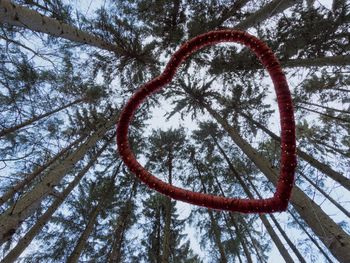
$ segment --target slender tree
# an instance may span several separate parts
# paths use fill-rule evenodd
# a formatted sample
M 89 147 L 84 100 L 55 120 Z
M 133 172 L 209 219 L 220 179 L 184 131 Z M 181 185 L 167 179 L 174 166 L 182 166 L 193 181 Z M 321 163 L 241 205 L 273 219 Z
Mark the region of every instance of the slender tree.
M 86 245 L 86 243 L 90 235 L 93 230 L 96 223 L 96 220 L 100 212 L 104 207 L 109 198 L 110 198 L 115 187 L 115 179 L 118 174 L 120 166 L 114 171 L 112 176 L 103 182 L 102 181 L 103 195 L 99 199 L 96 205 L 92 209 L 88 216 L 88 221 L 83 232 L 81 234 L 73 250 L 66 260 L 70 263 L 78 262 L 80 256 Z
M 55 212 L 60 206 L 72 191 L 79 183 L 80 181 L 95 163 L 102 153 L 106 148 L 110 142 L 106 142 L 97 153 L 96 156 L 91 159 L 88 163 L 76 176 L 62 192 L 57 194 L 56 198 L 53 202 L 45 212 L 44 214 L 39 217 L 34 225 L 30 229 L 21 239 L 17 244 L 6 256 L 2 261 L 3 263 L 8 262 L 14 262 L 26 248 L 47 223 Z
M 84 44 L 88 44 L 99 48 L 118 53 L 118 47 L 106 42 L 102 39 L 97 37 L 74 26 L 69 25 L 52 18 L 42 15 L 37 12 L 16 4 L 11 2 L 10 0 L 2 0 L 0 3 L 0 12 L 1 18 L 0 22 L 9 24 L 15 26 L 24 27 L 34 31 L 45 33 L 49 34 L 56 37 L 59 37 Z
M 57 162 L 57 164 L 53 166 L 41 182 L 34 187 L 30 192 L 28 192 L 22 197 L 11 207 L 7 209 L 4 213 L 0 215 L 1 226 L 0 235 L 1 233 L 0 240 L 3 242 L 9 239 L 13 235 L 20 224 L 28 217 L 33 214 L 34 210 L 40 203 L 43 198 L 53 191 L 54 187 L 58 184 L 65 175 L 73 166 L 77 162 L 84 156 L 89 149 L 95 145 L 98 140 L 102 138 L 112 125 L 116 122 L 117 118 L 115 118 L 105 124 L 101 124 L 99 129 L 95 132 L 81 145 L 71 154 L 65 158 L 62 162 Z

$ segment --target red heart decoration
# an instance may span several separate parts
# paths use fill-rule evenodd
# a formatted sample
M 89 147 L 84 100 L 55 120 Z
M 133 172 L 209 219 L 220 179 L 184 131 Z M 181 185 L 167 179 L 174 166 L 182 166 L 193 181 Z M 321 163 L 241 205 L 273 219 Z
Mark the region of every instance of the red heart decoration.
M 119 121 L 117 125 L 117 143 L 120 156 L 127 166 L 137 177 L 151 188 L 171 198 L 189 203 L 214 209 L 243 212 L 246 213 L 266 213 L 286 210 L 291 193 L 294 181 L 294 175 L 296 164 L 296 148 L 295 125 L 292 101 L 286 78 L 277 59 L 270 48 L 263 42 L 255 37 L 245 32 L 233 30 L 221 30 L 217 31 L 213 31 L 200 35 L 185 43 L 177 50 L 171 58 L 162 74 L 140 87 L 127 103 L 121 113 Z M 149 96 L 159 90 L 171 81 L 181 63 L 190 55 L 201 48 L 221 42 L 238 42 L 250 48 L 257 56 L 268 71 L 273 82 L 275 88 L 280 115 L 281 129 L 281 160 L 280 175 L 277 186 L 276 192 L 272 198 L 264 199 L 245 199 L 229 198 L 194 192 L 173 186 L 158 179 L 139 164 L 132 152 L 128 140 L 128 128 L 135 112 L 141 103 Z

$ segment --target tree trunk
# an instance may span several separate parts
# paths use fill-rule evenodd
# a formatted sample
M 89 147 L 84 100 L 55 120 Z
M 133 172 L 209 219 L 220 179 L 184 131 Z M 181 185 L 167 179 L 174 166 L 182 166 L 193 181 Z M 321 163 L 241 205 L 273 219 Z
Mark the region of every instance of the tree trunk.
M 224 247 L 223 246 L 221 240 L 221 234 L 220 229 L 215 218 L 211 209 L 208 209 L 208 213 L 211 223 L 213 230 L 214 237 L 214 241 L 216 245 L 218 248 L 220 255 L 220 263 L 226 263 L 228 262 Z M 197 171 L 200 178 L 201 183 L 204 193 L 207 193 L 207 190 L 204 183 L 201 172 L 199 168 L 196 160 L 195 159 L 193 160 Z
M 160 204 L 157 208 L 156 213 L 156 217 L 157 223 L 156 227 L 157 233 L 157 239 L 156 256 L 156 263 L 161 263 L 161 229 L 161 217 Z
M 338 55 L 340 56 L 324 57 L 315 58 L 301 59 L 292 59 L 285 61 L 282 60 L 281 63 L 282 67 L 286 68 L 303 67 L 308 67 L 306 68 L 313 67 L 334 66 L 346 66 L 350 65 L 350 56 L 348 55 Z
M 248 244 L 247 239 L 244 239 L 244 237 L 241 232 L 239 226 L 236 221 L 234 217 L 234 213 L 231 212 L 229 213 L 232 225 L 235 227 L 236 233 L 236 235 L 240 241 L 242 237 L 242 246 L 247 258 L 247 262 L 251 262 L 252 261 L 251 257 L 249 260 L 250 255 L 248 256 L 245 251 L 249 252 L 248 247 L 244 244 Z M 243 218 L 241 218 L 242 221 L 251 240 L 256 253 L 256 255 L 260 263 L 266 262 L 266 261 L 260 254 L 252 236 L 250 232 L 248 227 Z M 211 135 L 215 145 L 219 148 L 219 150 L 223 155 L 226 161 L 230 166 L 230 170 L 232 165 L 228 157 L 217 141 L 214 136 Z M 222 196 L 225 196 L 225 194 L 218 179 L 215 176 L 215 180 Z M 226 217 L 224 215 L 225 219 L 226 221 Z M 246 248 L 243 247 L 246 246 Z
M 292 250 L 293 252 L 297 257 L 301 263 L 306 263 L 305 259 L 304 258 L 294 244 L 289 238 L 288 236 L 277 221 L 273 214 L 270 214 L 270 216 L 274 224 L 282 235 L 283 237 L 286 241 L 289 246 Z
M 294 186 L 291 197 L 291 202 L 296 210 L 310 227 L 314 232 L 337 259 L 342 262 L 350 262 L 350 236 L 337 224 L 311 199 L 301 190 L 296 186 Z M 232 127 L 216 112 L 207 105 L 203 105 L 213 117 L 224 129 L 235 143 L 249 158 L 260 170 L 268 179 L 271 182 L 276 186 L 278 179 L 278 172 L 272 168 L 268 161 L 262 156 L 247 142 L 242 138 L 236 130 Z
M 314 182 L 306 176 L 303 172 L 299 171 L 299 174 L 306 180 L 321 193 L 325 197 L 334 205 L 348 217 L 350 218 L 350 212 L 347 210 L 335 200 L 321 188 Z
M 223 246 L 221 240 L 221 235 L 219 227 L 217 222 L 215 218 L 211 209 L 208 209 L 208 214 L 210 219 L 214 234 L 214 239 L 215 243 L 219 250 L 220 256 L 220 263 L 228 263 L 227 258 L 224 247 Z
M 261 250 L 260 252 L 257 246 L 258 245 L 256 241 L 250 232 L 250 231 L 244 219 L 242 219 L 242 221 L 244 225 L 246 232 L 247 232 L 253 246 L 256 254 L 257 256 L 258 262 L 262 263 L 266 263 L 267 262 L 265 258 L 264 259 L 264 255 L 261 255 Z
M 318 114 L 327 118 L 331 119 L 335 121 L 339 121 L 347 124 L 350 124 L 350 120 L 342 118 L 337 116 L 332 116 L 315 110 L 298 105 L 297 107 L 296 105 L 297 110 L 299 108 L 304 110 Z
M 237 256 L 239 261 L 239 263 L 243 263 L 242 259 L 239 252 L 238 252 Z
M 116 170 L 112 176 L 111 180 L 110 180 L 108 189 L 104 192 L 102 197 L 101 198 L 98 202 L 96 206 L 90 213 L 88 218 L 88 222 L 84 230 L 80 236 L 75 247 L 74 248 L 72 252 L 67 259 L 67 263 L 77 263 L 81 254 L 83 251 L 86 245 L 86 243 L 95 226 L 96 220 L 101 210 L 104 206 L 106 201 L 114 187 L 114 185 L 115 179 L 118 173 L 122 163 L 121 162 L 119 166 Z
M 315 245 L 328 261 L 328 262 L 333 263 L 333 262 L 330 257 L 326 254 L 323 248 L 319 245 L 317 240 L 314 237 L 313 238 L 309 232 L 298 219 L 290 210 L 288 210 L 289 214 L 293 217 L 294 220 L 300 227 L 308 237 Z
M 242 242 L 241 240 L 242 247 L 244 251 L 246 257 L 247 263 L 253 263 L 253 261 L 249 250 L 247 244 L 248 243 L 246 238 L 242 237 Z
M 345 110 L 336 109 L 322 105 L 310 102 L 304 101 L 299 101 L 298 103 L 304 104 L 317 107 L 327 110 L 332 111 L 348 114 L 350 114 L 350 112 Z M 350 62 L 349 63 L 350 65 Z
M 251 256 L 251 252 L 250 254 L 247 244 L 246 246 L 246 239 L 241 235 L 237 224 L 233 224 L 235 229 L 236 237 L 236 238 L 232 235 L 230 226 L 229 225 L 229 221 L 225 213 L 223 213 L 223 215 L 225 222 L 227 228 L 228 228 L 231 240 L 234 241 L 232 240 L 238 239 L 241 245 L 242 245 L 243 251 L 246 257 L 247 261 L 247 263 L 253 263 Z M 240 251 L 238 247 L 237 252 L 237 256 L 240 256 Z M 233 219 L 232 216 L 231 219 Z
M 230 237 L 232 241 L 236 239 L 238 239 L 241 245 L 242 245 L 243 251 L 247 259 L 247 262 L 249 263 L 253 263 L 253 261 L 249 252 L 248 246 L 246 244 L 244 238 L 241 234 L 238 228 L 234 224 L 236 234 L 236 238 L 232 235 L 231 230 L 231 228 L 229 222 L 225 213 L 223 213 L 223 218 L 224 216 L 225 223 L 230 235 Z M 240 250 L 238 246 L 236 253 L 237 256 L 240 257 Z
M 82 31 L 75 27 L 64 23 L 52 18 L 43 15 L 37 12 L 24 7 L 13 3 L 9 0 L 0 0 L 0 23 L 5 23 L 14 26 L 24 27 L 33 31 L 45 33 L 56 37 L 60 37 L 65 39 L 84 44 L 88 44 L 95 47 L 106 50 L 118 53 L 120 51 L 118 47 L 110 44 L 102 39 L 91 34 L 87 32 Z
M 112 245 L 112 249 L 110 254 L 108 258 L 108 262 L 111 263 L 120 263 L 122 258 L 122 251 L 123 243 L 125 238 L 125 234 L 130 223 L 130 218 L 132 214 L 133 201 L 132 200 L 136 193 L 138 182 L 137 184 L 137 180 L 135 177 L 133 184 L 131 192 L 128 200 L 121 210 L 115 229 L 113 234 L 114 238 Z
M 272 226 L 265 215 L 259 215 L 259 216 L 265 227 L 271 238 L 285 261 L 285 262 L 290 263 L 294 263 L 294 261 L 292 257 L 290 255 L 288 251 L 277 234 L 274 230 Z
M 73 152 L 62 161 L 58 162 L 48 171 L 46 176 L 29 192 L 24 195 L 11 207 L 7 209 L 4 213 L 0 215 L 0 244 L 9 239 L 15 232 L 21 223 L 27 218 L 32 215 L 37 207 L 41 202 L 44 197 L 53 192 L 55 186 L 58 185 L 67 172 L 73 168 L 78 161 L 82 159 L 90 148 L 94 146 L 117 121 L 118 116 L 114 116 L 112 119 L 104 124 Z
M 77 175 L 72 182 L 70 182 L 68 186 L 60 193 L 43 215 L 40 216 L 35 223 L 25 235 L 20 239 L 16 245 L 6 256 L 0 263 L 8 263 L 15 262 L 17 259 L 26 248 L 47 223 L 56 210 L 57 210 L 71 192 L 78 184 L 82 178 L 89 170 L 94 164 L 102 153 L 106 148 L 110 142 L 106 142 L 104 145 L 88 163 Z
M 0 131 L 0 137 L 6 136 L 6 135 L 16 131 L 22 128 L 30 125 L 47 117 L 51 115 L 67 108 L 71 106 L 79 103 L 83 101 L 83 99 L 77 99 L 77 100 L 62 106 L 58 108 L 43 114 L 38 116 L 34 116 L 34 117 L 19 124 L 8 128 L 6 128 Z
M 336 148 L 326 143 L 321 140 L 309 138 L 307 138 L 312 144 L 316 145 L 320 145 L 325 147 L 326 148 L 327 148 L 332 151 L 344 157 L 345 158 L 350 158 L 350 153 L 343 152 L 343 151 Z
M 99 203 L 89 215 L 89 220 L 83 232 L 80 236 L 76 245 L 73 250 L 73 251 L 67 259 L 67 263 L 77 263 L 80 256 L 86 244 L 88 238 L 93 230 L 97 217 L 101 209 L 101 204 Z
M 346 66 L 350 65 L 350 56 L 339 55 L 339 56 L 328 57 L 318 58 L 309 58 L 280 60 L 281 66 L 283 68 L 310 67 L 336 66 Z M 251 62 L 247 60 L 247 64 L 246 62 L 236 66 L 231 63 L 235 60 L 220 60 L 223 69 L 232 68 L 233 71 L 245 71 L 249 70 L 251 71 L 264 69 L 262 65 L 258 63 L 248 63 Z M 338 91 L 349 92 L 348 90 L 341 89 Z M 339 89 L 334 89 L 337 90 Z
M 281 234 L 286 241 L 289 246 L 297 257 L 301 263 L 306 263 L 305 259 L 304 258 L 300 253 L 299 251 L 293 243 L 277 221 L 273 214 L 269 214 L 270 217 Z M 262 199 L 262 197 L 256 188 L 253 184 L 248 178 L 247 181 L 250 185 L 253 190 L 260 199 Z
M 171 251 L 170 250 L 170 246 L 171 226 L 171 217 L 172 213 L 171 204 L 171 200 L 168 196 L 164 196 L 164 207 L 165 211 L 164 230 L 163 236 L 165 237 L 163 239 L 162 258 L 161 262 L 164 263 L 170 262 L 170 259 L 169 261 Z M 172 150 L 171 148 L 168 154 L 168 161 L 167 159 L 168 165 L 168 182 L 171 186 L 172 182 L 172 173 L 173 165 L 172 163 L 173 159 Z
M 350 179 L 347 178 L 341 174 L 333 170 L 332 168 L 325 164 L 317 160 L 307 153 L 298 148 L 297 149 L 297 155 L 301 158 L 307 162 L 312 166 L 321 172 L 328 176 L 348 190 L 350 191 Z M 271 137 L 271 138 L 280 143 L 280 137 L 268 129 L 263 125 L 253 119 L 248 115 L 244 113 L 240 112 L 239 114 L 255 125 L 262 130 Z
M 63 157 L 70 149 L 78 144 L 83 141 L 86 136 L 82 136 L 78 138 L 78 139 L 74 141 L 65 148 L 63 149 L 57 154 L 52 158 L 45 163 L 44 165 L 37 168 L 30 174 L 26 175 L 24 179 L 9 189 L 0 197 L 0 206 L 2 205 L 10 199 L 15 194 L 22 190 L 24 187 L 30 183 L 40 174 L 52 164 Z
M 221 26 L 222 26 L 223 23 L 232 17 L 238 14 L 238 11 L 246 5 L 250 0 L 238 0 L 233 2 L 231 6 L 224 9 L 221 13 L 216 20 L 211 22 L 211 29 L 214 30 Z
M 300 3 L 303 1 L 301 0 L 275 0 L 268 4 L 267 4 L 241 22 L 235 26 L 234 25 L 234 29 L 245 30 L 257 24 L 262 22 L 267 19 L 273 16 L 282 12 L 295 4 Z
M 259 214 L 260 218 L 271 238 L 274 243 L 282 256 L 287 263 L 292 263 L 294 262 L 288 251 L 285 247 L 275 231 L 274 230 L 267 218 L 265 214 Z M 214 140 L 215 144 L 217 145 L 225 160 L 228 164 L 231 171 L 242 187 L 247 196 L 251 199 L 254 199 L 254 197 L 245 183 L 237 171 L 236 171 L 228 157 L 224 151 L 215 139 Z M 217 179 L 216 181 L 217 183 L 222 192 L 221 195 L 225 196 L 224 192 L 223 192 L 220 184 Z

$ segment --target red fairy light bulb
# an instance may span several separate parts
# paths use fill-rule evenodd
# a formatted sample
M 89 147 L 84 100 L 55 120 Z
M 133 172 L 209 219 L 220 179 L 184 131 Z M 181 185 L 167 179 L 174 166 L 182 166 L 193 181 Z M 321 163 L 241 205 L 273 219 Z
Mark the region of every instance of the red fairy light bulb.
M 245 32 L 233 30 L 220 30 L 209 32 L 198 36 L 186 42 L 174 53 L 162 74 L 139 88 L 129 100 L 122 111 L 117 126 L 117 143 L 120 156 L 128 168 L 135 173 L 138 178 L 151 188 L 171 198 L 192 204 L 213 209 L 242 212 L 245 213 L 268 213 L 282 211 L 286 210 L 294 182 L 294 176 L 296 165 L 296 147 L 295 124 L 292 100 L 286 79 L 279 62 L 270 48 L 263 42 L 257 38 Z M 234 42 L 242 44 L 250 48 L 257 56 L 270 75 L 275 89 L 280 116 L 281 136 L 281 162 L 280 173 L 275 193 L 272 198 L 262 199 L 241 199 L 224 197 L 189 191 L 169 184 L 157 178 L 144 168 L 136 159 L 131 150 L 128 140 L 128 129 L 135 112 L 143 101 L 152 94 L 158 91 L 171 81 L 181 63 L 189 56 L 201 48 L 223 42 Z

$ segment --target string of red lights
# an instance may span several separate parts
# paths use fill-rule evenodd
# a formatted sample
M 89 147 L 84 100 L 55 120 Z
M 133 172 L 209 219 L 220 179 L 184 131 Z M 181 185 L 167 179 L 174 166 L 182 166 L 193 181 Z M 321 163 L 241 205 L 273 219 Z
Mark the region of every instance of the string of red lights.
M 234 30 L 221 30 L 217 31 L 212 31 L 198 36 L 186 42 L 174 53 L 162 74 L 139 88 L 129 100 L 122 111 L 117 126 L 117 143 L 120 156 L 128 168 L 142 181 L 151 188 L 171 198 L 192 204 L 214 209 L 242 212 L 245 213 L 268 213 L 286 210 L 294 182 L 294 176 L 296 164 L 296 148 L 295 125 L 293 106 L 291 96 L 286 79 L 279 62 L 272 51 L 264 42 L 253 36 L 245 32 Z M 128 140 L 128 129 L 135 112 L 143 101 L 152 94 L 158 91 L 171 81 L 177 69 L 186 58 L 201 48 L 223 42 L 234 42 L 242 44 L 250 48 L 257 56 L 263 65 L 267 70 L 273 82 L 277 98 L 280 116 L 281 136 L 281 145 L 280 174 L 275 194 L 272 198 L 264 199 L 246 199 L 230 198 L 195 192 L 187 190 L 168 184 L 157 178 L 144 168 L 136 159 L 131 150 Z

